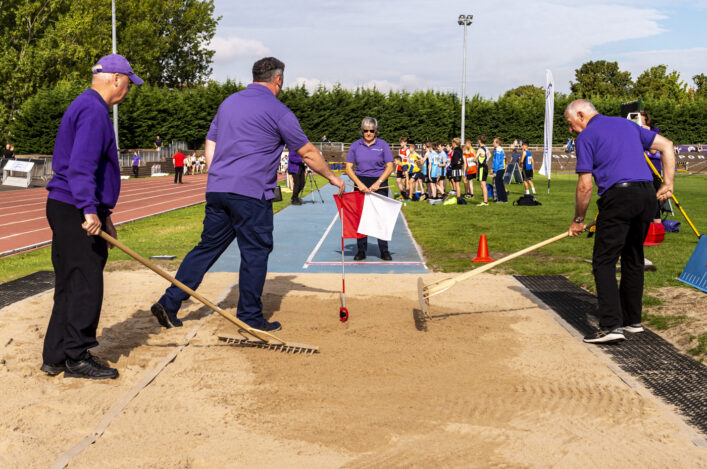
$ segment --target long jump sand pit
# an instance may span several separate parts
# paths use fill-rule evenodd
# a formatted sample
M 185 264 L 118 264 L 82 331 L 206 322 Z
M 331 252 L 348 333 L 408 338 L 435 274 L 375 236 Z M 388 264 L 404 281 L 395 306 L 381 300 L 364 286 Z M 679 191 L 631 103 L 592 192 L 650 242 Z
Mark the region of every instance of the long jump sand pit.
M 50 291 L 0 309 L 0 467 L 47 467 L 94 430 L 113 406 L 198 327 L 194 338 L 160 374 L 115 417 L 99 439 L 70 461 L 71 468 L 360 467 L 635 467 L 707 467 L 707 451 L 693 444 L 692 435 L 663 404 L 634 390 L 609 369 L 607 362 L 572 336 L 529 297 L 511 277 L 482 275 L 432 299 L 432 321 L 419 321 L 415 275 L 347 275 L 349 322 L 339 323 L 338 275 L 269 275 L 264 298 L 266 312 L 283 323 L 282 338 L 321 346 L 319 355 L 294 355 L 222 345 L 216 335 L 235 333 L 235 327 L 196 302 L 186 303 L 184 328 L 160 329 L 147 309 L 167 284 L 149 270 L 106 272 L 106 297 L 99 332 L 101 344 L 94 352 L 119 368 L 121 375 L 117 381 L 97 382 L 45 376 L 40 370 L 42 340 L 52 303 Z M 237 275 L 209 273 L 199 291 L 212 300 L 226 293 L 222 306 L 235 308 L 238 289 L 229 290 Z M 426 283 L 442 277 L 436 274 L 425 277 Z

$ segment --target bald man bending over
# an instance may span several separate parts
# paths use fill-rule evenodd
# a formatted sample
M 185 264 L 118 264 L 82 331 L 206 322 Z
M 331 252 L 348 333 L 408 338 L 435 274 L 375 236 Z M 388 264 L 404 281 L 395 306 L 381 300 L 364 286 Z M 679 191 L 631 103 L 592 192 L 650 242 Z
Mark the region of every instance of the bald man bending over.
M 643 244 L 657 207 L 658 200 L 665 200 L 672 194 L 675 160 L 671 141 L 626 119 L 601 115 L 588 100 L 575 100 L 566 108 L 565 117 L 571 132 L 579 134 L 576 139 L 577 172 L 579 176 L 576 192 L 575 217 L 569 228 L 569 236 L 578 236 L 585 228 L 584 219 L 593 189 L 592 176 L 598 187 L 598 214 L 593 255 L 593 271 L 597 293 L 600 331 L 583 339 L 588 343 L 608 343 L 625 340 L 624 332 L 639 333 L 644 331 L 641 323 L 644 276 L 644 261 Z M 652 174 L 644 158 L 645 150 L 660 150 L 664 173 L 664 184 L 656 191 L 652 184 Z M 621 285 L 617 285 L 616 264 L 621 257 Z

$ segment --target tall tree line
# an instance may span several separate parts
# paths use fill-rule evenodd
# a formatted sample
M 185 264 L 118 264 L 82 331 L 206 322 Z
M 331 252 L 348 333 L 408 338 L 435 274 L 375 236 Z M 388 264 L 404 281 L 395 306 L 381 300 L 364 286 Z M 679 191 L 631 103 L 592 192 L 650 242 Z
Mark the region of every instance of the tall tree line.
M 5 137 L 10 123 L 27 99 L 47 87 L 54 87 L 59 80 L 77 81 L 85 77 L 92 65 L 102 56 L 111 53 L 111 2 L 106 0 L 0 0 L 0 133 Z M 135 72 L 150 83 L 170 87 L 201 84 L 210 76 L 213 52 L 207 48 L 220 18 L 214 17 L 213 0 L 121 0 L 116 2 L 117 43 L 119 52 L 130 60 Z
M 374 89 L 349 90 L 336 86 L 332 89 L 320 88 L 311 93 L 303 87 L 284 89 L 279 98 L 296 113 L 305 132 L 313 142 L 325 135 L 332 141 L 351 142 L 360 138 L 360 122 L 364 116 L 373 116 L 379 120 L 381 138 L 395 143 L 402 135 L 417 143 L 427 139 L 448 141 L 460 134 L 459 127 L 461 104 L 457 94 L 428 91 L 382 93 Z M 185 88 L 145 85 L 132 88 L 125 101 L 120 107 L 120 141 L 123 148 L 150 148 L 156 134 L 165 140 L 184 140 L 194 149 L 202 146 L 210 124 L 220 104 L 227 96 L 244 88 L 242 84 L 229 81 L 225 83 L 210 82 L 204 85 Z M 482 134 L 488 137 L 500 137 L 507 142 L 517 138 L 536 144 L 543 143 L 544 95 L 541 88 L 525 86 L 522 91 L 512 90 L 495 100 L 475 96 L 467 101 L 465 134 L 473 138 Z M 69 103 L 88 86 L 89 82 L 61 82 L 52 87 L 43 89 L 27 99 L 11 125 L 12 140 L 20 153 L 51 153 L 59 121 Z M 667 137 L 677 142 L 688 143 L 707 143 L 707 97 L 698 96 L 683 103 L 668 97 L 644 99 L 644 107 Z M 563 112 L 574 96 L 555 94 L 554 139 L 556 144 L 564 143 L 569 135 Z M 627 99 L 617 96 L 591 98 L 600 113 L 619 116 L 621 103 Z

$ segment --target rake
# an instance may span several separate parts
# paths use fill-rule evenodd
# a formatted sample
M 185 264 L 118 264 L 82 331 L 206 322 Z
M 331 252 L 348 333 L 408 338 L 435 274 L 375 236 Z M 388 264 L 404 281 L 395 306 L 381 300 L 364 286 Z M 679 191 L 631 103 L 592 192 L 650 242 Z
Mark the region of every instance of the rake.
M 128 255 L 173 284 L 234 324 L 239 327 L 239 336 L 233 336 L 229 335 L 219 336 L 219 340 L 225 342 L 229 345 L 260 348 L 288 353 L 299 353 L 310 354 L 319 353 L 319 347 L 300 343 L 288 342 L 268 332 L 253 328 L 236 317 L 222 309 L 163 270 L 153 263 L 144 258 L 122 243 L 101 230 L 100 237 L 117 247 Z
M 447 290 L 456 284 L 474 276 L 487 271 L 499 265 L 521 256 L 535 250 L 555 242 L 569 236 L 567 231 L 552 238 L 546 240 L 514 253 L 478 268 L 464 273 L 454 278 L 447 278 L 425 285 L 422 278 L 418 278 L 418 298 L 420 307 L 423 314 L 426 318 L 430 318 L 429 310 L 430 304 L 430 298 Z M 585 231 L 587 231 L 596 223 L 593 221 L 585 225 Z

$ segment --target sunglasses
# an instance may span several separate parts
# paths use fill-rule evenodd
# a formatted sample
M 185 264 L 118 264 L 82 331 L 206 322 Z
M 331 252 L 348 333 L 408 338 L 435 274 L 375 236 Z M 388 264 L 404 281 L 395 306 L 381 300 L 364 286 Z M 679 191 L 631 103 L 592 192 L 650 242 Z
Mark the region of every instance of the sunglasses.
M 371 129 L 362 129 L 362 133 L 375 133 L 376 131 L 377 130 Z

